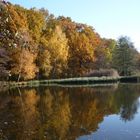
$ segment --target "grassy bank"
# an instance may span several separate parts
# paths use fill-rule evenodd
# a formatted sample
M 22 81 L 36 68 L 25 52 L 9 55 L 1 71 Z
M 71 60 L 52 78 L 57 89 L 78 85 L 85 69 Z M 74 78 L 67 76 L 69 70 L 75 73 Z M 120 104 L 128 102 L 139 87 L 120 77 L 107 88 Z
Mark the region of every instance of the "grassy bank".
M 123 83 L 140 83 L 140 76 L 124 76 L 120 77 L 120 82 Z
M 12 88 L 10 87 L 36 87 L 41 85 L 52 86 L 68 86 L 66 85 L 70 86 L 81 85 L 79 86 L 86 85 L 98 85 L 107 84 L 111 84 L 119 82 L 124 83 L 136 83 L 140 82 L 140 76 L 129 76 L 125 77 L 86 77 L 74 78 L 60 79 L 44 80 L 35 80 L 19 82 L 0 82 L 3 84 L 3 88 L 5 86 Z
M 4 91 L 8 89 L 9 87 L 9 82 L 1 81 L 0 82 L 0 91 Z
M 81 78 L 74 78 L 60 79 L 44 80 L 37 80 L 22 82 L 9 82 L 9 85 L 13 87 L 16 86 L 23 86 L 21 87 L 28 86 L 32 86 L 47 85 L 80 85 L 95 84 L 100 84 L 111 83 L 115 83 L 119 81 L 119 78 L 109 77 L 83 77 Z

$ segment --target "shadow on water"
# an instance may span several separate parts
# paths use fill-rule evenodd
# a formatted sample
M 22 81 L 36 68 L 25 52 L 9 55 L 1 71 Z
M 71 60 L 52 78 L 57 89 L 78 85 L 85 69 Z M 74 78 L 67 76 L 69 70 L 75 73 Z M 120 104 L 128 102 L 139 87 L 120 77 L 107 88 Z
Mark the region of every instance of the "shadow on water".
M 140 95 L 140 86 L 132 84 L 126 84 L 124 85 L 100 87 L 64 87 L 66 88 L 58 87 L 49 87 L 27 88 L 20 88 L 12 89 L 8 91 L 4 91 L 0 93 L 0 139 L 5 140 L 68 140 L 73 140 L 80 136 L 89 134 L 91 132 L 96 132 L 99 128 L 99 124 L 103 122 L 105 116 L 108 116 L 113 114 L 117 114 L 120 116 L 121 120 L 125 122 L 129 121 L 133 121 L 137 112 L 139 105 L 138 99 Z

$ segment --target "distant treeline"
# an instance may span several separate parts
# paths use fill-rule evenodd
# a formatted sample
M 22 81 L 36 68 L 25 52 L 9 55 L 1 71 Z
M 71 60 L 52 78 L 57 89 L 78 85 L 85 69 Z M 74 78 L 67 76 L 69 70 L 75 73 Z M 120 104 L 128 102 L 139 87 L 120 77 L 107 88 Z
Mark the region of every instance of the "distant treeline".
M 48 12 L 45 8 L 39 9 L 34 8 L 28 9 L 24 8 L 18 5 L 14 5 L 8 2 L 0 1 L 0 80 L 19 80 L 42 79 L 52 79 L 56 78 L 77 77 L 90 74 L 96 70 L 103 69 L 110 69 L 114 68 L 118 71 L 119 75 L 133 75 L 138 73 L 140 69 L 140 55 L 131 42 L 128 37 L 120 37 L 117 41 L 112 39 L 101 38 L 99 34 L 95 31 L 93 27 L 81 23 L 77 23 L 71 20 L 71 18 L 62 16 L 56 17 Z

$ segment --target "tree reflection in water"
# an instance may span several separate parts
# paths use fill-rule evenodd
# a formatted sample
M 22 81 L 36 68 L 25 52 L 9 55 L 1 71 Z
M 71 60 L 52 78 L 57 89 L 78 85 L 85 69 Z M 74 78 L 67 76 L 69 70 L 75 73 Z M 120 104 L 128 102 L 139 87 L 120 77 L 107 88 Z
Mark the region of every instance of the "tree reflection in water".
M 56 140 L 54 139 L 63 140 L 67 139 L 72 140 L 82 135 L 88 134 L 92 131 L 94 132 L 98 130 L 99 123 L 103 122 L 104 116 L 112 114 L 120 114 L 121 119 L 124 121 L 131 121 L 133 120 L 138 109 L 139 104 L 138 99 L 140 95 L 140 85 L 130 85 L 119 85 L 117 88 L 116 85 L 112 86 L 100 87 L 80 87 L 74 88 L 48 87 L 28 88 L 14 89 L 0 93 L 0 139 L 21 140 Z M 18 93 L 21 92 L 21 95 Z

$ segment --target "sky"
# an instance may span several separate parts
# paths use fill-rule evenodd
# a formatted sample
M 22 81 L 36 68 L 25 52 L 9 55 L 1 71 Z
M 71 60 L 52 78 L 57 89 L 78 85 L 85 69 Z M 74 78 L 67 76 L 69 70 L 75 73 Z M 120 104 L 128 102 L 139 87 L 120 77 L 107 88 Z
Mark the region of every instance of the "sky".
M 99 33 L 101 37 L 117 39 L 121 36 L 128 36 L 134 44 L 138 51 L 140 52 L 140 0 L 8 0 L 12 3 L 15 4 L 19 4 L 24 7 L 29 8 L 33 7 L 40 8 L 44 7 L 44 8 L 48 9 L 50 13 L 54 14 L 56 16 L 62 16 L 71 17 L 71 19 L 77 22 L 82 23 L 93 26 L 94 30 Z

